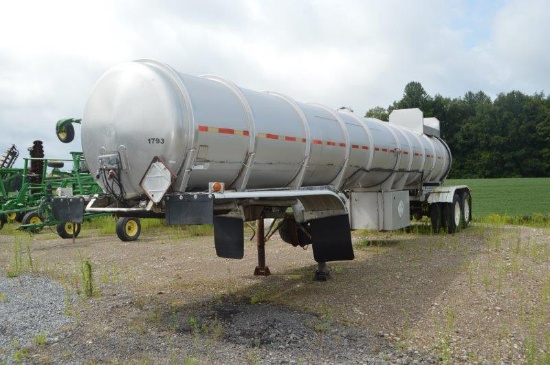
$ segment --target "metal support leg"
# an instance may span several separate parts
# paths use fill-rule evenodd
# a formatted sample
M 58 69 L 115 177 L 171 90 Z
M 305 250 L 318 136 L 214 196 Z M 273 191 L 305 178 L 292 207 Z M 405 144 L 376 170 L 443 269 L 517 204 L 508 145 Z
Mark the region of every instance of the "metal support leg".
M 257 241 L 258 261 L 258 265 L 255 269 L 254 274 L 256 276 L 270 276 L 270 271 L 265 262 L 265 241 L 264 222 L 263 218 L 257 219 Z
M 318 262 L 318 267 L 316 272 L 315 273 L 314 279 L 317 281 L 324 281 L 328 280 L 329 277 L 330 279 L 330 271 L 327 266 L 325 262 Z

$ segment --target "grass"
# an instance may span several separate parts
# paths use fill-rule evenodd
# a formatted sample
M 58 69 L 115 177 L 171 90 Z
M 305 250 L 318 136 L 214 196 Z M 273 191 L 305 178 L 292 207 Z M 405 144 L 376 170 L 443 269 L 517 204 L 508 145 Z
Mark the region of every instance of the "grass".
M 164 219 L 152 218 L 140 219 L 141 229 L 142 232 L 158 232 L 162 231 L 164 235 L 167 234 L 174 239 L 178 239 L 190 237 L 204 236 L 213 235 L 213 225 L 201 225 L 179 226 L 166 226 Z M 86 220 L 82 227 L 83 230 L 88 229 L 97 229 L 100 235 L 115 235 L 117 219 L 110 216 L 102 216 L 87 220 Z
M 550 215 L 550 178 L 508 178 L 504 179 L 451 179 L 446 181 L 445 185 L 468 185 L 472 191 L 473 215 L 474 218 L 486 217 L 493 215 L 516 217 L 531 216 L 535 215 L 546 216 Z

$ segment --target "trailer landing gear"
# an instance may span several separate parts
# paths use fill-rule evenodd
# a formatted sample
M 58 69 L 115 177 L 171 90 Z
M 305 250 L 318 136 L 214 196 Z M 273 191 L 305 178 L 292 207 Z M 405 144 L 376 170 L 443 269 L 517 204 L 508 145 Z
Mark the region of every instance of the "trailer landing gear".
M 265 251 L 265 228 L 263 219 L 258 219 L 257 222 L 257 233 L 256 231 L 257 239 L 258 264 L 254 271 L 254 276 L 267 276 L 271 275 L 269 268 L 266 266 Z M 319 281 L 327 281 L 330 277 L 330 271 L 327 266 L 325 262 L 318 262 L 318 266 L 315 272 L 314 276 L 314 280 Z
M 318 262 L 318 267 L 315 273 L 314 278 L 315 281 L 327 281 L 330 277 L 330 271 L 327 266 L 325 262 Z
M 257 242 L 258 262 L 258 266 L 255 268 L 254 273 L 255 276 L 268 276 L 271 274 L 269 269 L 266 265 L 265 254 L 265 237 L 264 220 L 265 219 L 261 218 L 257 220 Z

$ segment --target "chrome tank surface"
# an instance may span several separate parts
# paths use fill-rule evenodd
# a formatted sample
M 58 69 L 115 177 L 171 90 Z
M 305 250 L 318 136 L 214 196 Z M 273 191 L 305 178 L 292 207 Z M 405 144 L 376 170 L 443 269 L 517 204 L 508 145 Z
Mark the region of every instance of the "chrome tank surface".
M 306 186 L 331 185 L 338 189 L 394 189 L 413 188 L 423 182 L 440 181 L 447 176 L 451 160 L 450 152 L 442 140 L 410 129 L 373 119 L 362 119 L 347 110 L 333 110 L 323 105 L 297 102 L 286 96 L 272 92 L 257 92 L 241 88 L 226 80 L 213 76 L 196 77 L 176 72 L 170 66 L 149 60 L 139 60 L 114 67 L 106 72 L 95 85 L 86 106 L 82 121 L 82 148 L 92 173 L 108 166 L 111 156 L 125 200 L 144 195 L 140 183 L 153 160 L 158 157 L 175 175 L 172 191 L 205 191 L 211 181 L 225 182 L 226 188 L 240 191 L 251 189 L 284 188 L 295 189 Z M 104 187 L 109 182 L 101 177 L 97 182 Z

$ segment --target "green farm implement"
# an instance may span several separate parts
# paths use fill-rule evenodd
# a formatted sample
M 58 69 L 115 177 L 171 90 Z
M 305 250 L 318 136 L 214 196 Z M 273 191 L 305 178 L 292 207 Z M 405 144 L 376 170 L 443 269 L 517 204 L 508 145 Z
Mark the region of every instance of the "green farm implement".
M 23 169 L 19 168 L 12 168 L 19 154 L 19 152 L 14 144 L 12 145 L 0 159 L 0 206 L 5 203 L 20 190 L 22 183 Z M 6 218 L 10 220 L 15 220 L 15 212 Z
M 41 157 L 24 158 L 24 169 L 0 169 L 0 177 L 5 176 L 0 184 L 1 195 L 0 206 L 0 230 L 6 222 L 17 221 L 22 223 L 19 229 L 37 233 L 45 226 L 57 226 L 57 233 L 63 238 L 76 237 L 80 230 L 80 223 L 64 222 L 58 221 L 52 216 L 51 201 L 52 196 L 90 195 L 101 192 L 101 188 L 95 182 L 88 170 L 82 152 L 71 152 L 72 159 L 49 159 Z M 67 171 L 62 170 L 66 162 L 72 163 L 72 169 Z M 35 148 L 41 149 L 41 141 L 35 141 Z M 9 189 L 15 185 L 18 190 Z M 20 179 L 16 183 L 15 175 Z M 88 219 L 93 216 L 85 214 Z

